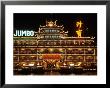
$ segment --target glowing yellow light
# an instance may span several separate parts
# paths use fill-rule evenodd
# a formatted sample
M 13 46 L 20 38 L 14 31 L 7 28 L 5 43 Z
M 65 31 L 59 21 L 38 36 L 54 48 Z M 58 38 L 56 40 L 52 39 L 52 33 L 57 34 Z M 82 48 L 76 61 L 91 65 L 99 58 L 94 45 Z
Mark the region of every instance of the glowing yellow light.
M 80 47 L 78 50 L 82 50 Z
M 81 28 L 83 23 L 82 24 L 81 20 L 78 22 L 76 22 L 76 27 Z
M 21 48 L 21 50 L 26 50 L 23 48 Z
M 72 50 L 72 48 L 67 49 L 70 50 Z
M 34 63 L 30 63 L 29 66 L 34 66 Z
M 80 66 L 81 64 L 81 62 L 79 62 L 74 66 Z
M 79 38 L 80 36 L 81 38 L 82 31 L 83 30 L 80 30 L 76 31 L 76 32 Z
M 78 30 L 76 32 L 79 38 L 80 37 L 81 37 L 82 32 L 81 28 L 83 23 L 82 24 L 81 20 L 78 22 L 76 22 L 76 27 L 78 27 Z
M 45 50 L 43 49 L 39 50 L 42 52 Z
M 65 65 L 66 65 L 66 63 L 62 64 Z
M 74 66 L 73 62 L 72 64 L 71 62 L 70 66 Z
M 53 49 L 52 48 L 49 49 L 52 53 Z
M 89 48 L 88 48 L 89 51 L 93 49 Z
M 34 57 L 36 56 L 32 56 L 30 57 Z
M 40 65 L 38 62 L 37 65 Z
M 27 65 L 25 64 L 24 62 L 23 66 Z
M 52 27 L 54 24 L 51 20 L 49 23 L 48 21 L 48 26 Z
M 53 24 L 49 24 L 49 26 L 53 26 Z
M 63 51 L 63 49 L 58 49 L 61 51 Z
M 79 62 L 78 65 L 79 67 L 81 64 L 81 62 Z

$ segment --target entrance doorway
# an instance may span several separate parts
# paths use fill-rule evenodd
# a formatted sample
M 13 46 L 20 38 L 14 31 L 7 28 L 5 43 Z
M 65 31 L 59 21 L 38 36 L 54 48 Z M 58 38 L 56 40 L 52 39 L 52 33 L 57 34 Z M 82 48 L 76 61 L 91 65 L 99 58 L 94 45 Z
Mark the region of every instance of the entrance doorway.
M 55 64 L 53 63 L 47 63 L 47 69 L 50 70 L 54 70 L 55 68 Z
M 56 66 L 56 60 L 52 60 L 48 59 L 50 60 L 46 60 L 47 65 L 46 69 L 48 70 L 52 70 L 50 71 L 55 70 Z
M 61 55 L 59 54 L 46 54 L 42 55 L 42 57 L 46 64 L 45 67 L 46 70 L 54 70 L 58 67 L 55 66 L 57 66 L 56 63 L 61 59 Z

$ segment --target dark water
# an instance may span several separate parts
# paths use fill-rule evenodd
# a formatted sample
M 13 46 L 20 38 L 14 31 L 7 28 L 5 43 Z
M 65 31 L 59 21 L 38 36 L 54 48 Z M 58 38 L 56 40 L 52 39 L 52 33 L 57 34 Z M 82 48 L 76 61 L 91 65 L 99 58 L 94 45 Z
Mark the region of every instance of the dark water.
M 77 71 L 79 70 L 75 71 L 52 71 L 54 70 L 46 71 L 29 71 L 24 70 L 20 71 L 14 71 L 14 75 L 97 75 L 97 71 L 96 70 L 94 71 Z

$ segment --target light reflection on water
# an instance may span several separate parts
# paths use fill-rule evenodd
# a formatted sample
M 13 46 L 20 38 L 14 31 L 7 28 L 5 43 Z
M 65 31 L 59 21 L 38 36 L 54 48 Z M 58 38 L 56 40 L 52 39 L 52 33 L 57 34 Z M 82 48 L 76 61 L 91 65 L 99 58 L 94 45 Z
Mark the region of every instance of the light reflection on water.
M 33 72 L 27 73 L 23 73 L 15 72 L 14 76 L 15 75 L 97 75 L 97 72 L 96 71 L 92 72 L 88 71 L 87 72 L 75 73 L 72 72 L 68 73 L 63 73 L 51 71 L 47 71 L 49 72 L 39 73 L 31 73 Z

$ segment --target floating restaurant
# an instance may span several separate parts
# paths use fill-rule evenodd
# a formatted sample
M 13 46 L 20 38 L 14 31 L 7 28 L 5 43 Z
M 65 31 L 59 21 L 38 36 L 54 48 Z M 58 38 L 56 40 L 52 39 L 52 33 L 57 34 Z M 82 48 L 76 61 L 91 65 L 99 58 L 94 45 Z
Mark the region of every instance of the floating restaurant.
M 43 68 L 43 70 L 50 70 L 48 69 L 55 70 L 60 70 L 63 68 L 80 68 L 84 70 L 85 69 L 92 69 L 92 70 L 97 68 L 97 49 L 95 41 L 94 42 L 95 37 L 84 37 L 81 35 L 83 30 L 82 31 L 82 27 L 83 23 L 80 21 L 75 23 L 77 28 L 76 31 L 77 36 L 75 37 L 68 37 L 68 31 L 66 32 L 62 29 L 64 29 L 63 25 L 59 26 L 55 23 L 58 21 L 52 22 L 54 21 L 46 21 L 46 25 L 44 26 L 40 26 L 38 31 L 33 33 L 32 30 L 30 34 L 28 33 L 30 32 L 25 32 L 23 31 L 22 35 L 27 35 L 34 34 L 34 36 L 17 36 L 17 34 L 13 37 L 14 45 L 13 58 L 14 56 L 14 70 L 23 69 L 27 68 L 26 69 L 30 68 L 32 69 Z M 24 34 L 27 33 L 29 34 Z M 22 32 L 21 30 L 20 32 Z

